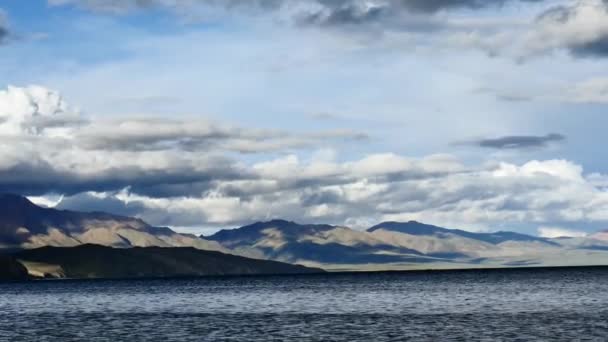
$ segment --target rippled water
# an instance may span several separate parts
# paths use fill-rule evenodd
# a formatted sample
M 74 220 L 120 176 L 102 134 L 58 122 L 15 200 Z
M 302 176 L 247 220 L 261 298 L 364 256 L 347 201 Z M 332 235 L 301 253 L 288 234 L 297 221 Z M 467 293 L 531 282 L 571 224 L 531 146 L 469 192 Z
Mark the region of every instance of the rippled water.
M 327 341 L 474 340 L 589 340 L 606 341 L 608 337 L 608 269 L 587 268 L 583 269 L 463 271 L 377 274 L 338 274 L 306 276 L 208 278 L 200 279 L 122 281 L 49 281 L 9 284 L 0 284 L 0 341 L 115 341 L 119 340 L 140 341 L 280 341 L 284 340 Z

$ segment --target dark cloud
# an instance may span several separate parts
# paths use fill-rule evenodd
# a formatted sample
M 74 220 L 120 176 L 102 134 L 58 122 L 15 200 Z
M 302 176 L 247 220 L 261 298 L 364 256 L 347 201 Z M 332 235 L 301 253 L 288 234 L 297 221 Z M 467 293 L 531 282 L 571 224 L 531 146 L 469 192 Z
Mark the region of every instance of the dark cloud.
M 243 153 L 257 153 L 290 149 L 315 148 L 329 141 L 358 142 L 369 140 L 369 136 L 365 133 L 349 130 L 338 130 L 319 132 L 311 134 L 292 134 L 283 131 L 246 129 L 235 127 L 223 126 L 199 120 L 184 121 L 153 119 L 135 119 L 123 121 L 91 122 L 80 129 L 77 133 L 76 137 L 80 147 L 91 151 L 104 150 L 139 151 L 160 151 L 170 149 L 178 149 L 184 151 L 208 151 L 212 149 Z
M 344 200 L 341 195 L 341 194 L 336 191 L 332 191 L 326 190 L 328 191 L 319 191 L 311 193 L 306 193 L 302 195 L 301 200 L 303 206 L 308 207 L 317 205 L 330 204 L 337 204 L 345 201 Z
M 568 25 L 581 28 L 587 24 L 587 20 L 581 10 L 585 5 L 593 7 L 597 13 L 603 13 L 604 17 L 608 17 L 608 0 L 604 0 L 596 4 L 582 2 L 578 2 L 570 6 L 556 6 L 549 9 L 539 15 L 536 20 L 538 24 L 543 24 L 558 27 Z M 588 35 L 578 34 L 578 39 L 572 39 L 566 42 L 564 48 L 570 52 L 574 57 L 604 57 L 608 56 L 608 32 L 601 31 L 598 26 L 596 34 Z
M 139 216 L 146 208 L 138 202 L 126 203 L 113 196 L 115 194 L 108 194 L 112 196 L 104 197 L 94 196 L 87 193 L 82 193 L 72 196 L 64 197 L 57 206 L 56 208 L 86 212 L 104 212 L 131 217 Z
M 86 212 L 105 212 L 123 216 L 145 218 L 146 222 L 158 227 L 165 226 L 198 226 L 205 221 L 205 215 L 201 212 L 180 212 L 179 214 L 173 215 L 163 210 L 146 207 L 144 202 L 136 200 L 125 202 L 116 197 L 119 193 L 108 193 L 103 196 L 82 193 L 72 196 L 64 196 L 56 208 L 58 209 L 71 210 Z
M 475 9 L 479 9 L 491 6 L 501 6 L 511 2 L 527 2 L 529 3 L 546 1 L 544 0 L 395 0 L 394 3 L 410 10 L 419 12 L 432 13 L 443 10 L 460 8 Z
M 528 102 L 533 100 L 534 99 L 532 96 L 515 94 L 497 94 L 496 96 L 499 100 L 507 102 Z
M 300 24 L 309 25 L 337 26 L 348 25 L 357 25 L 375 22 L 390 14 L 388 6 L 364 8 L 354 3 L 348 3 L 339 7 L 327 6 L 322 10 L 308 14 L 302 15 L 298 20 Z
M 571 46 L 570 49 L 573 55 L 584 57 L 604 57 L 608 56 L 608 34 L 591 41 L 585 42 Z
M 8 29 L 0 25 L 0 44 L 2 44 L 6 42 L 8 38 L 9 34 L 9 33 Z
M 511 2 L 541 2 L 545 0 L 390 0 L 371 7 L 367 1 L 359 0 L 316 0 L 321 7 L 318 11 L 301 16 L 299 23 L 327 26 L 347 26 L 377 23 L 385 25 L 405 27 L 413 31 L 432 31 L 441 27 L 441 23 L 431 22 L 422 19 L 417 15 L 430 15 L 441 11 L 457 9 L 466 9 L 475 10 L 495 6 L 501 6 Z
M 566 140 L 566 137 L 560 134 L 550 134 L 543 136 L 509 136 L 477 140 L 470 143 L 483 148 L 502 149 L 517 149 L 540 148 L 546 147 L 552 143 L 561 142 Z
M 0 45 L 5 43 L 8 41 L 10 34 L 10 30 L 9 30 L 7 17 L 3 10 L 0 7 Z
M 252 172 L 235 166 L 232 161 L 222 158 L 210 158 L 205 161 L 200 161 L 208 166 L 201 168 L 176 159 L 175 163 L 182 162 L 183 164 L 175 164 L 162 169 L 148 169 L 144 167 L 126 164 L 121 166 L 103 168 L 87 173 L 76 170 L 66 170 L 61 167 L 57 167 L 41 159 L 32 159 L 27 162 L 22 162 L 12 166 L 0 169 L 0 193 L 17 193 L 32 196 L 54 193 L 70 195 L 88 191 L 101 192 L 116 191 L 128 188 L 136 193 L 155 198 L 177 196 L 200 196 L 214 186 L 213 182 L 218 182 L 254 178 Z

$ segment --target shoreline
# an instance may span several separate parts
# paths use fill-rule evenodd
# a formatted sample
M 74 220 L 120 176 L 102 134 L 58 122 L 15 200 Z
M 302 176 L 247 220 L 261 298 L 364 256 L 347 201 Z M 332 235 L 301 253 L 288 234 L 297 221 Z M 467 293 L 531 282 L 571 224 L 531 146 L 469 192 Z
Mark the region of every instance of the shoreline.
M 571 270 L 608 270 L 608 265 L 581 265 L 579 266 L 533 266 L 511 267 L 467 268 L 443 269 L 429 269 L 395 270 L 363 271 L 330 271 L 314 273 L 290 274 L 249 274 L 188 276 L 154 277 L 132 277 L 110 278 L 39 278 L 33 277 L 27 280 L 5 281 L 0 282 L 0 284 L 13 283 L 60 282 L 74 282 L 117 281 L 121 282 L 136 281 L 188 280 L 209 279 L 207 280 L 219 279 L 255 278 L 290 277 L 329 277 L 351 275 L 369 276 L 374 275 L 381 275 L 434 274 L 488 272 L 527 272 Z

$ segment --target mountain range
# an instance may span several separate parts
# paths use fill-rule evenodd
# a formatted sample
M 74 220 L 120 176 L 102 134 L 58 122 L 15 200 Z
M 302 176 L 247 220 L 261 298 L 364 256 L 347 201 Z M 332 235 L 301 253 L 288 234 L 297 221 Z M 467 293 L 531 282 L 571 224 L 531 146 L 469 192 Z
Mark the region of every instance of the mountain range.
M 236 229 L 224 230 L 205 238 L 216 242 L 238 254 L 256 258 L 263 258 L 335 270 L 386 270 L 390 269 L 498 267 L 535 266 L 608 265 L 608 234 L 600 232 L 587 238 L 565 238 L 549 239 L 506 231 L 491 233 L 477 233 L 455 229 L 448 229 L 416 222 L 384 222 L 361 232 L 345 227 L 326 225 L 304 225 L 282 220 L 273 221 L 257 223 Z
M 174 248 L 150 247 L 114 248 L 97 245 L 86 244 L 74 247 L 52 247 L 48 246 L 30 250 L 23 250 L 11 255 L 12 260 L 16 260 L 26 268 L 31 276 L 42 278 L 110 279 L 179 277 L 241 275 L 264 275 L 322 273 L 322 270 L 268 260 L 259 260 L 213 251 L 207 251 L 190 247 Z M 12 266 L 16 271 L 20 271 L 19 266 Z
M 16 195 L 0 195 L 0 248 L 6 251 L 15 251 L 54 247 L 66 248 L 92 244 L 118 249 L 137 250 L 137 247 L 147 247 L 156 253 L 162 253 L 166 249 L 188 248 L 192 250 L 212 251 L 254 259 L 270 260 L 332 270 L 380 270 L 544 266 L 608 265 L 608 232 L 599 232 L 587 237 L 550 239 L 507 231 L 488 233 L 478 233 L 429 225 L 418 222 L 384 222 L 365 230 L 355 230 L 347 227 L 321 224 L 300 224 L 284 220 L 260 222 L 238 228 L 222 230 L 211 236 L 198 236 L 178 233 L 167 227 L 154 227 L 139 219 L 100 212 L 79 212 L 39 207 L 24 197 Z M 140 254 L 136 257 L 149 260 L 150 253 Z M 59 254 L 74 253 L 79 249 L 67 249 Z M 180 264 L 181 257 L 173 260 L 175 267 Z M 24 252 L 14 258 L 23 260 Z M 205 270 L 198 270 L 192 274 L 203 274 Z M 30 265 L 41 260 L 28 260 Z M 122 256 L 129 259 L 134 255 Z
M 45 208 L 35 205 L 25 197 L 9 194 L 2 194 L 0 198 L 0 248 L 13 249 L 25 248 L 29 249 L 46 246 L 67 247 L 77 246 L 83 244 L 95 244 L 118 248 L 135 247 L 192 247 L 200 249 L 227 252 L 227 250 L 217 243 L 203 239 L 193 235 L 179 234 L 166 227 L 153 227 L 139 219 L 98 212 L 89 213 Z

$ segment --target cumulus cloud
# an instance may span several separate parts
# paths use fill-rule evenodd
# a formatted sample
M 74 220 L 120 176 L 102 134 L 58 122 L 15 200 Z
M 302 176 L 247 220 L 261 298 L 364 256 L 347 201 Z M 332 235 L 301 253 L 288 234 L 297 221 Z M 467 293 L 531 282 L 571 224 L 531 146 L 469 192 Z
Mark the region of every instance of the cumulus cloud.
M 542 148 L 549 146 L 551 144 L 565 141 L 566 137 L 560 134 L 552 133 L 544 136 L 507 136 L 495 138 L 489 138 L 476 140 L 468 143 L 478 147 L 496 149 L 519 149 Z
M 608 194 L 601 180 L 606 176 L 597 174 L 587 176 L 581 166 L 566 160 L 531 161 L 523 164 L 503 163 L 467 165 L 452 155 L 436 155 L 420 158 L 411 158 L 393 153 L 376 153 L 349 160 L 339 160 L 337 151 L 323 149 L 309 158 L 288 151 L 305 142 L 308 148 L 320 148 L 329 143 L 352 137 L 349 132 L 338 131 L 290 134 L 246 129 L 202 121 L 154 120 L 133 119 L 111 122 L 89 119 L 66 103 L 59 94 L 42 88 L 13 88 L 2 93 L 0 104 L 3 120 L 0 124 L 0 192 L 14 192 L 37 197 L 43 202 L 46 194 L 54 194 L 59 207 L 83 210 L 104 210 L 141 217 L 156 225 L 184 227 L 225 227 L 274 218 L 284 218 L 306 222 L 326 222 L 338 224 L 391 220 L 416 220 L 472 229 L 491 229 L 497 225 L 530 223 L 550 227 L 557 222 L 608 222 Z M 62 124 L 33 126 L 32 117 L 71 117 Z M 257 155 L 247 162 L 234 157 L 246 146 Z
M 154 197 L 192 195 L 199 195 L 212 188 L 213 184 L 222 180 L 236 180 L 249 179 L 257 176 L 226 155 L 232 153 L 257 153 L 284 152 L 301 149 L 314 149 L 327 143 L 354 142 L 363 140 L 367 137 L 361 133 L 343 130 L 296 134 L 279 131 L 268 131 L 233 127 L 200 120 L 180 121 L 174 120 L 126 119 L 114 121 L 86 119 L 75 109 L 68 105 L 58 93 L 41 87 L 34 86 L 25 88 L 11 87 L 0 93 L 0 191 L 38 195 L 51 192 L 71 194 L 87 191 L 114 191 L 129 187 L 132 191 Z
M 608 53 L 608 3 L 603 0 L 579 0 L 557 5 L 546 2 L 552 6 L 546 8 L 529 22 L 513 23 L 507 27 L 497 27 L 493 30 L 484 30 L 475 29 L 463 32 L 454 32 L 448 36 L 448 41 L 457 46 L 475 47 L 485 51 L 492 56 L 501 55 L 512 56 L 520 60 L 556 52 L 565 51 L 574 57 L 606 57 Z
M 527 34 L 526 41 L 529 49 L 533 51 L 543 51 L 561 48 L 565 48 L 575 55 L 582 56 L 608 56 L 608 6 L 604 0 L 585 0 L 575 2 L 574 5 L 553 7 L 539 16 L 536 23 L 536 30 Z
M 554 238 L 575 237 L 586 237 L 588 234 L 584 232 L 556 227 L 539 227 L 538 232 L 539 236 L 546 238 Z
M 46 134 L 58 127 L 60 131 L 65 131 L 66 127 L 72 124 L 77 124 L 82 122 L 77 109 L 71 108 L 58 93 L 39 86 L 32 86 L 25 88 L 21 88 L 9 86 L 7 90 L 0 91 L 0 134 L 15 136 L 24 134 L 31 135 L 39 135 Z M 54 132 L 58 134 L 61 132 Z
M 415 220 L 469 229 L 493 229 L 497 226 L 527 224 L 547 225 L 553 222 L 603 222 L 607 220 L 608 194 L 585 176 L 581 167 L 570 162 L 560 160 L 534 161 L 519 165 L 507 163 L 467 167 L 452 157 L 438 156 L 421 159 L 414 159 L 393 155 L 371 155 L 359 160 L 340 163 L 333 161 L 302 161 L 294 156 L 254 164 L 249 168 L 257 177 L 246 180 L 230 180 L 217 182 L 201 196 L 191 196 L 156 198 L 143 195 L 127 190 L 117 195 L 104 195 L 112 198 L 110 207 L 107 199 L 86 202 L 90 208 L 100 209 L 109 208 L 118 212 L 138 215 L 154 223 L 173 226 L 216 227 L 236 226 L 258 220 L 286 218 L 303 222 L 328 222 L 338 224 L 391 220 Z M 70 203 L 80 203 L 79 196 L 72 200 L 68 197 L 62 207 L 71 208 Z
M 345 28 L 341 32 L 351 35 L 364 32 L 384 32 L 383 39 L 398 42 L 403 40 L 405 35 L 407 40 L 441 49 L 450 46 L 458 48 L 467 47 L 482 49 L 492 56 L 505 55 L 524 60 L 531 57 L 563 50 L 570 52 L 574 57 L 605 57 L 608 53 L 608 6 L 604 0 L 581 0 L 559 3 L 546 0 L 305 0 L 232 0 L 228 1 L 210 0 L 127 0 L 123 1 L 107 0 L 48 0 L 49 4 L 55 6 L 74 6 L 98 12 L 123 14 L 138 10 L 158 8 L 194 19 L 198 12 L 204 19 L 217 9 L 238 13 L 272 13 L 280 20 L 307 26 L 334 28 Z M 521 17 L 489 16 L 480 16 L 478 12 L 499 9 L 517 4 L 536 9 L 541 6 L 542 10 L 529 17 L 529 11 L 521 11 L 526 15 Z

